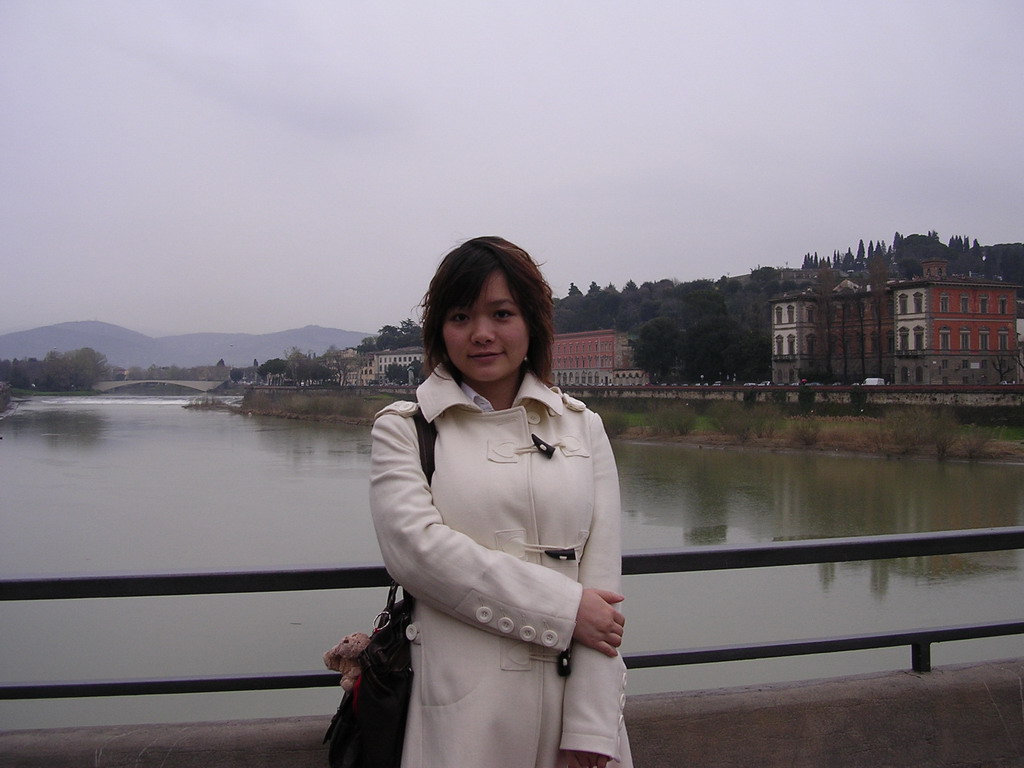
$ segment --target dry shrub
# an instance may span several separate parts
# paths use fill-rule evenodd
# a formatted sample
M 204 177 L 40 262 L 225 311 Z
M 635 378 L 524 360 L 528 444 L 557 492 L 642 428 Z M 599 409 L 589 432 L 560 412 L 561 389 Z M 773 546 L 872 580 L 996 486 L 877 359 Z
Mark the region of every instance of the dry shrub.
M 820 420 L 809 417 L 798 417 L 790 420 L 789 425 L 788 433 L 792 442 L 798 445 L 806 447 L 811 447 L 817 444 L 822 431 L 823 424 Z
M 879 425 L 879 437 L 881 444 L 888 446 L 897 453 L 909 454 L 920 448 L 924 443 L 924 436 L 921 430 L 921 415 L 908 410 L 888 411 Z
M 658 407 L 652 414 L 654 426 L 659 433 L 677 435 L 688 435 L 695 429 L 698 419 L 697 413 L 687 403 L 680 403 Z
M 603 407 L 600 412 L 601 418 L 607 435 L 612 438 L 620 436 L 625 433 L 630 426 L 630 420 L 627 414 L 620 410 L 613 408 Z
M 920 422 L 920 428 L 924 442 L 930 445 L 935 449 L 937 458 L 941 460 L 946 458 L 950 450 L 959 438 L 959 426 L 951 411 L 929 411 L 922 415 Z
M 753 433 L 760 438 L 771 438 L 775 436 L 784 421 L 781 409 L 773 405 L 759 405 L 747 410 Z
M 734 437 L 741 442 L 746 442 L 750 437 L 753 431 L 753 423 L 748 410 L 743 404 L 732 401 L 717 401 L 710 408 L 708 412 L 709 419 L 716 429 L 724 434 Z
M 963 455 L 970 459 L 975 459 L 984 457 L 988 453 L 989 445 L 992 440 L 991 432 L 972 425 L 961 432 L 959 444 Z

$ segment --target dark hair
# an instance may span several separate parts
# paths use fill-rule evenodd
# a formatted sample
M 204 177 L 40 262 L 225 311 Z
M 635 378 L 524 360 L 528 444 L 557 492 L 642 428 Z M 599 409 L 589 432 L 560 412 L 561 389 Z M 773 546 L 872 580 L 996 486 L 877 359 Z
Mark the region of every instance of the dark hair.
M 450 363 L 443 336 L 446 315 L 454 308 L 467 307 L 474 303 L 491 274 L 499 270 L 505 277 L 511 294 L 522 313 L 528 329 L 529 340 L 526 367 L 546 384 L 551 385 L 551 354 L 553 343 L 553 306 L 552 293 L 538 266 L 525 250 L 500 237 L 486 236 L 467 241 L 450 252 L 442 260 L 423 299 L 424 374 L 429 375 L 440 363 L 448 364 L 451 374 L 458 377 L 459 373 Z

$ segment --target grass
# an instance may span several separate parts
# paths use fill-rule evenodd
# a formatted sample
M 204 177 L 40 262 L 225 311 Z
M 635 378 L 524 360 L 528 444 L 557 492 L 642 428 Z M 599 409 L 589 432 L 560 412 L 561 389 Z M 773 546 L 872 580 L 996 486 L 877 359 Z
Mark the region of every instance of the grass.
M 366 396 L 335 391 L 290 392 L 283 394 L 254 390 L 247 393 L 240 408 L 243 412 L 291 418 L 326 421 L 339 421 L 355 423 L 370 423 L 377 412 L 397 398 L 384 394 Z
M 689 404 L 678 401 L 627 401 L 610 399 L 590 404 L 603 416 L 609 436 L 624 438 L 683 439 L 692 442 L 743 445 L 775 449 L 786 448 L 904 456 L 924 456 L 938 459 L 955 458 L 971 459 L 1024 456 L 1024 427 L 980 426 L 959 423 L 949 409 L 897 407 L 882 410 L 876 416 L 836 415 L 832 411 L 803 413 L 799 407 L 789 408 L 776 404 L 718 401 L 708 404 Z

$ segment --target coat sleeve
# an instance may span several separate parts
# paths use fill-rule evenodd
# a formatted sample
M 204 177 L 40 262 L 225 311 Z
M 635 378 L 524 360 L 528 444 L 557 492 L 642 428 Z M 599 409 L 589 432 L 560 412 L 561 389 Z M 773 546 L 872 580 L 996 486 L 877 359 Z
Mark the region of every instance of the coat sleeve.
M 517 616 L 538 629 L 534 643 L 562 651 L 570 644 L 582 591 L 581 585 L 563 574 L 483 546 L 466 535 L 447 526 L 432 501 L 431 492 L 420 463 L 415 425 L 406 415 L 385 412 L 376 419 L 372 432 L 370 508 L 384 563 L 390 575 L 419 600 L 484 631 L 504 635 L 499 626 L 503 616 Z
M 563 708 L 562 749 L 584 750 L 618 758 L 623 746 L 624 730 L 622 714 L 625 701 L 625 666 L 620 654 L 613 658 L 577 643 L 573 646 L 571 676 L 567 679 Z M 582 587 L 604 589 L 621 593 L 621 503 L 617 471 L 611 447 L 599 417 L 588 411 L 594 472 L 594 510 L 590 534 L 580 561 L 579 577 Z

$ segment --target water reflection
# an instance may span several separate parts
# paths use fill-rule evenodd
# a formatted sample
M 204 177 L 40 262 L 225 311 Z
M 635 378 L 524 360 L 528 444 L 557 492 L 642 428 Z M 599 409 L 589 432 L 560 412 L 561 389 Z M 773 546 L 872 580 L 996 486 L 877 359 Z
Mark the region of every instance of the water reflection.
M 369 431 L 365 428 L 339 424 L 323 424 L 276 419 L 265 417 L 251 417 L 254 421 L 253 430 L 260 449 L 276 456 L 293 469 L 300 471 L 309 471 L 329 460 L 334 471 L 341 475 L 365 479 L 370 449 Z
M 688 446 L 620 442 L 615 445 L 621 480 L 626 523 L 625 548 L 640 549 L 871 535 L 1018 525 L 1024 518 L 1024 467 L 980 464 L 711 449 Z M 1016 552 L 887 560 L 842 565 L 849 570 L 869 570 L 871 592 L 884 597 L 893 576 L 922 580 L 964 579 L 1018 568 Z M 836 565 L 822 565 L 819 570 L 822 587 L 827 590 L 837 575 Z
M 80 409 L 45 408 L 41 410 L 27 407 L 20 407 L 16 419 L 13 413 L 6 418 L 10 425 L 11 437 L 17 439 L 41 439 L 49 448 L 60 449 L 74 449 L 91 447 L 101 439 L 108 426 L 107 420 L 100 412 Z

